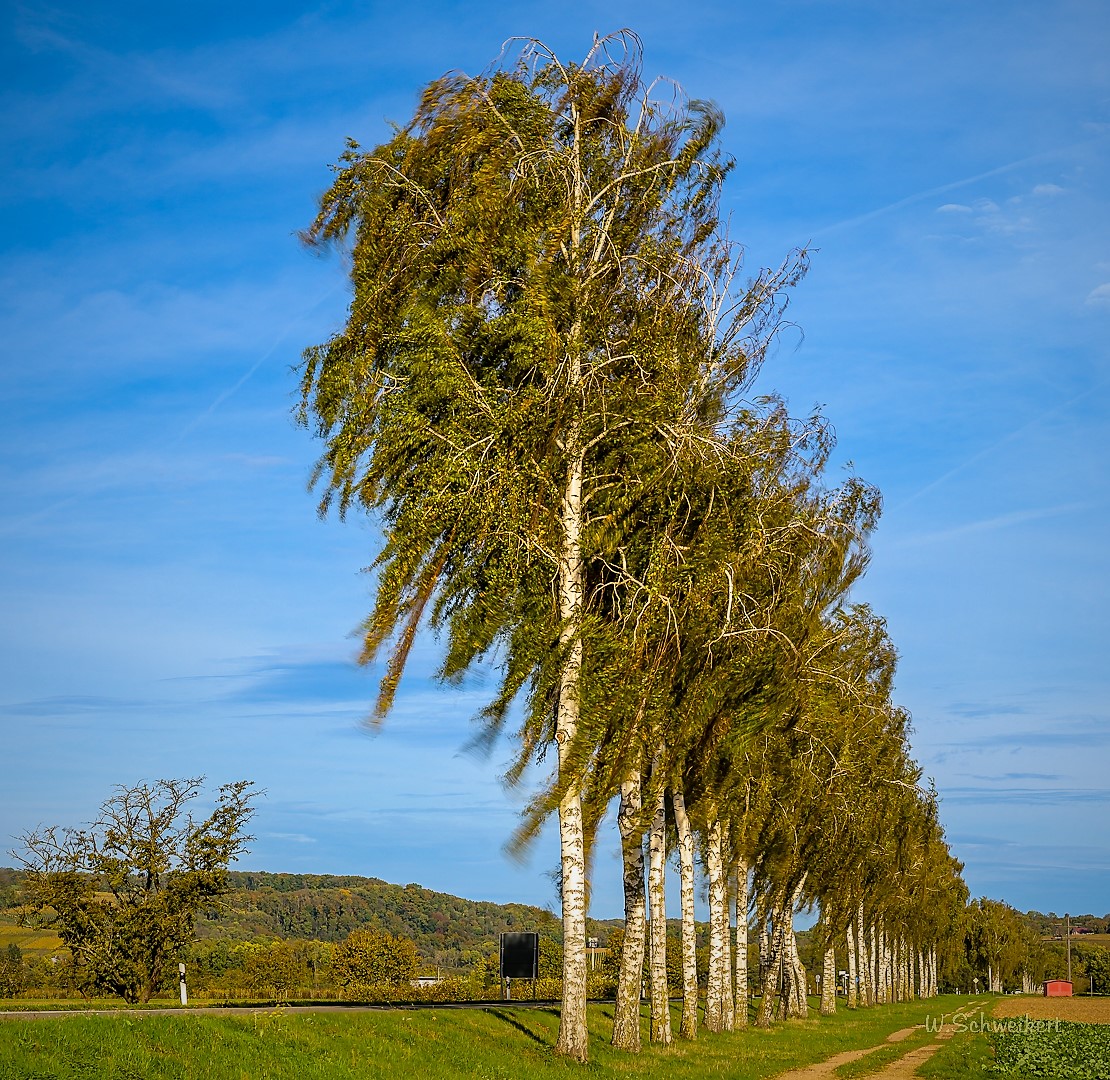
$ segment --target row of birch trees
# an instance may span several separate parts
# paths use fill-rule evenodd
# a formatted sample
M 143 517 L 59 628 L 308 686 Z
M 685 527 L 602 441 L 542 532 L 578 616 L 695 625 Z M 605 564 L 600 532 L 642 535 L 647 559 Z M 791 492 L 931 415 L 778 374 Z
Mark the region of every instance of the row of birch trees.
M 796 970 L 789 919 L 799 905 L 819 904 L 829 942 L 852 933 L 864 968 L 877 971 L 873 998 L 889 992 L 912 960 L 925 973 L 929 939 L 917 918 L 952 869 L 929 796 L 905 751 L 906 718 L 887 699 L 895 658 L 880 619 L 848 598 L 868 559 L 867 538 L 879 517 L 879 493 L 854 477 L 832 486 L 825 474 L 833 437 L 821 415 L 792 419 L 782 401 L 752 389 L 784 319 L 787 294 L 807 270 L 804 250 L 751 275 L 721 221 L 720 190 L 734 164 L 721 147 L 721 113 L 665 81 L 646 82 L 636 35 L 624 31 L 596 41 L 581 64 L 565 64 L 537 41 L 516 42 L 480 77 L 451 73 L 426 87 L 411 121 L 371 151 L 350 141 L 304 239 L 319 250 L 337 244 L 349 254 L 353 295 L 346 326 L 303 357 L 300 417 L 326 444 L 315 474 L 321 510 L 368 512 L 381 527 L 374 605 L 363 627 L 362 662 L 385 661 L 374 722 L 387 715 L 418 632 L 429 626 L 442 642 L 442 680 L 491 664 L 499 681 L 480 717 L 485 738 L 509 736 L 516 754 L 507 779 L 518 782 L 537 761 L 549 767 L 512 841 L 521 847 L 557 815 L 564 948 L 563 995 L 557 1052 L 587 1060 L 585 927 L 589 854 L 610 803 L 619 799 L 627 920 L 614 1042 L 638 1046 L 641 963 L 665 968 L 664 867 L 672 837 L 681 869 L 686 1036 L 697 1030 L 693 944 L 694 863 L 705 865 L 714 933 L 706 1025 L 719 1030 L 745 1017 L 744 942 L 731 940 L 728 897 L 767 937 L 765 985 L 777 969 Z M 652 1038 L 669 1039 L 664 983 L 653 977 Z

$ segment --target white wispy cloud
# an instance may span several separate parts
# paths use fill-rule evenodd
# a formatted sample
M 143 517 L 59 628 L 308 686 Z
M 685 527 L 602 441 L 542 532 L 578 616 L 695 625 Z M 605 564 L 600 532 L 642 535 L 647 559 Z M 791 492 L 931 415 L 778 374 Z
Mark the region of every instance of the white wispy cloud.
M 1104 141 L 1100 136 L 1095 139 L 1061 145 L 1040 153 L 1008 162 L 994 168 L 913 193 L 893 202 L 864 213 L 825 226 L 814 233 L 816 237 L 853 227 L 920 202 L 1033 164 L 1037 164 L 1065 156 L 1079 149 Z M 946 204 L 946 206 L 959 209 L 961 204 Z
M 1085 301 L 1088 305 L 1095 306 L 1110 306 L 1110 282 L 1099 285 L 1088 294 Z

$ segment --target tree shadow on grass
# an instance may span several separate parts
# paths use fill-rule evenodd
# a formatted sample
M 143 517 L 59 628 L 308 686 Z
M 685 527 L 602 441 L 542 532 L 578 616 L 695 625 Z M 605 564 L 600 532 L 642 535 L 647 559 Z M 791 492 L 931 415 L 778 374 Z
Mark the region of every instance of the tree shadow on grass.
M 541 1046 L 545 1047 L 549 1046 L 548 1040 L 524 1024 L 514 1014 L 497 1009 L 489 1009 L 486 1014 L 503 1021 Z M 558 1017 L 558 1010 L 551 1009 L 541 1010 Z

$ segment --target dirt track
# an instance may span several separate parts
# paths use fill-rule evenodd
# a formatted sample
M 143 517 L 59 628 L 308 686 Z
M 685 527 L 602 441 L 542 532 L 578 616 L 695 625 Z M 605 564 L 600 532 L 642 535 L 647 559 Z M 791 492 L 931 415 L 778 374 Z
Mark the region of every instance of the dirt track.
M 955 1029 L 950 1025 L 945 1025 L 938 1032 L 933 1042 L 910 1051 L 904 1056 L 880 1071 L 869 1075 L 868 1080 L 911 1080 L 919 1066 L 940 1049 L 943 1040 L 950 1038 Z M 846 1051 L 819 1063 L 777 1075 L 774 1080 L 832 1080 L 836 1068 L 862 1057 L 884 1044 L 878 1044 L 861 1050 Z M 896 1043 L 910 1037 L 918 1028 L 909 1027 L 895 1032 L 886 1038 L 885 1043 Z
M 1066 1021 L 1110 1024 L 1110 998 L 1048 998 L 1037 996 L 1014 996 L 999 1000 L 982 999 L 984 1017 L 1013 1017 L 1026 1016 L 1038 1020 L 1060 1019 Z M 940 1048 L 944 1041 L 952 1036 L 956 1029 L 954 1024 L 944 1024 L 933 1041 L 908 1053 L 882 1070 L 869 1075 L 868 1080 L 913 1080 L 919 1067 Z M 832 1080 L 836 1067 L 861 1058 L 876 1047 L 845 1052 L 817 1064 L 780 1074 L 774 1080 Z M 969 998 L 966 1010 L 960 1019 L 965 1023 L 975 1019 L 980 1011 L 974 998 Z M 895 1043 L 908 1037 L 916 1029 L 908 1028 L 891 1034 L 885 1042 Z

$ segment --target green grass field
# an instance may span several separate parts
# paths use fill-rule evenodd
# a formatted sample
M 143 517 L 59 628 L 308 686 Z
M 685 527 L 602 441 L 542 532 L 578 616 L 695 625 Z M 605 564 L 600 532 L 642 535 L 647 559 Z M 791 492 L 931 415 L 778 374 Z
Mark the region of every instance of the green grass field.
M 849 1050 L 879 1045 L 892 1032 L 923 1022 L 926 1016 L 954 1009 L 954 998 L 854 1011 L 841 1010 L 837 1016 L 778 1024 L 769 1033 L 752 1029 L 720 1036 L 704 1033 L 694 1044 L 678 1041 L 669 1049 L 647 1048 L 638 1057 L 619 1053 L 608 1046 L 612 1006 L 590 1006 L 591 1062 L 584 1070 L 556 1058 L 552 1051 L 559 1018 L 551 1008 L 434 1009 L 414 1011 L 292 1013 L 280 1010 L 244 1015 L 133 1016 L 124 1014 L 43 1019 L 0 1019 L 0 1076 L 14 1080 L 66 1080 L 93 1076 L 113 1080 L 160 1080 L 198 1078 L 217 1080 L 330 1080 L 433 1077 L 486 1080 L 575 1076 L 683 1080 L 728 1076 L 732 1080 L 757 1080 Z M 905 1050 L 919 1043 L 916 1037 L 905 1044 Z

